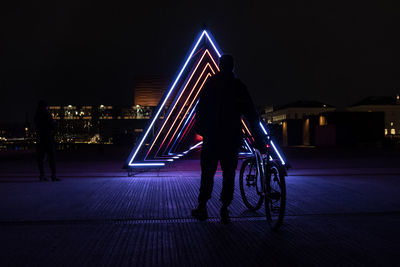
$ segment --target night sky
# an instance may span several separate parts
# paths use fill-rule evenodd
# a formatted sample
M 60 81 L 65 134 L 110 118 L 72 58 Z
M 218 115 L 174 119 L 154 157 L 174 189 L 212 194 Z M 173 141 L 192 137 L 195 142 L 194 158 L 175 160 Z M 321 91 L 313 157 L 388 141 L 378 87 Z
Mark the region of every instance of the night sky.
M 134 0 L 127 4 L 118 4 L 114 1 L 104 4 L 95 1 L 71 0 L 67 1 L 29 2 L 10 3 L 7 8 L 0 8 L 0 52 L 0 121 L 24 121 L 26 111 L 31 119 L 38 98 L 44 98 L 51 104 L 100 104 L 133 105 L 134 76 L 153 74 L 173 78 L 197 35 L 205 23 L 223 51 L 235 55 L 237 66 L 236 73 L 247 86 L 256 104 L 283 104 L 297 100 L 318 100 L 340 107 L 352 104 L 369 95 L 394 95 L 400 92 L 400 10 L 394 5 L 394 1 L 333 1 L 329 4 L 325 1 L 241 1 L 238 5 L 229 1 L 225 6 L 214 1 L 185 1 L 180 4 L 172 4 L 167 1 L 136 5 Z

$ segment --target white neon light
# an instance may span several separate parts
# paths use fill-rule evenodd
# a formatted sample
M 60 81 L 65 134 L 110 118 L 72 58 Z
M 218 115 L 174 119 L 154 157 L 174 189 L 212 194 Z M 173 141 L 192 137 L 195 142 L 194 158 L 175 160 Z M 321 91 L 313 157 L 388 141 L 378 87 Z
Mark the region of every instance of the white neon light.
M 285 161 L 283 159 L 275 146 L 273 141 L 271 139 L 271 142 L 270 142 L 278 156 L 282 163 L 282 165 L 285 165 Z
M 150 125 L 144 135 L 142 139 L 128 164 L 130 166 L 139 166 L 137 165 L 133 165 L 132 162 L 136 156 L 143 143 L 154 124 L 154 123 L 158 117 L 170 95 L 175 87 L 182 74 L 186 68 L 188 64 L 204 35 L 206 35 L 218 56 L 221 57 L 221 54 L 216 47 L 206 30 L 204 30 L 197 41 L 195 45 L 178 75 L 170 89 L 163 101 L 159 109 L 153 119 Z
M 202 141 L 197 144 L 189 148 L 191 149 L 188 150 L 192 150 L 196 148 L 202 144 L 203 144 L 203 141 Z
M 128 164 L 131 166 L 165 166 L 165 163 L 134 163 L 132 164 Z
M 251 147 L 250 147 L 245 138 L 242 139 L 244 140 L 246 147 L 247 145 L 248 150 L 251 151 L 252 151 Z
M 178 156 L 174 156 L 173 159 L 179 159 L 179 157 Z
M 268 136 L 268 133 L 261 122 L 259 122 L 259 124 L 266 136 L 267 134 Z
M 212 41 L 206 30 L 204 30 L 203 33 L 205 33 L 207 37 L 211 43 L 214 49 L 220 58 L 221 56 L 221 55 L 216 47 Z
M 285 161 L 284 161 L 275 145 L 271 139 L 271 144 L 273 148 L 278 156 L 282 163 L 282 165 L 285 165 Z M 265 135 L 269 136 L 268 133 L 264 127 L 265 126 L 261 123 L 263 122 L 259 122 L 259 124 L 261 128 L 265 134 Z

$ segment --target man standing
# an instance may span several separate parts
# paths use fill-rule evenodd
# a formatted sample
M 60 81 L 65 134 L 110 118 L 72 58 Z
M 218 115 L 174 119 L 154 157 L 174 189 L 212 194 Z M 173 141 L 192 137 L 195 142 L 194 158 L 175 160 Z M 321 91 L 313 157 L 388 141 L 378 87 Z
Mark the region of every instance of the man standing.
M 203 138 L 203 142 L 201 154 L 201 179 L 200 192 L 198 198 L 198 207 L 192 210 L 192 216 L 200 220 L 205 220 L 208 216 L 206 204 L 211 197 L 213 187 L 214 177 L 219 161 L 221 166 L 223 174 L 223 184 L 220 199 L 222 203 L 222 207 L 220 212 L 222 224 L 229 223 L 229 214 L 228 207 L 233 199 L 235 177 L 235 173 L 238 161 L 238 150 L 241 144 L 241 116 L 244 115 L 251 125 L 254 130 L 258 124 L 259 118 L 249 94 L 244 84 L 238 79 L 233 74 L 234 61 L 232 56 L 228 55 L 224 55 L 220 57 L 219 64 L 220 72 L 213 76 L 206 84 L 200 96 L 196 118 L 196 127 L 197 131 Z
M 44 161 L 46 154 L 48 159 L 51 171 L 51 177 L 52 181 L 60 181 L 60 179 L 56 177 L 55 154 L 55 143 L 54 139 L 55 123 L 50 113 L 47 108 L 47 103 L 41 99 L 38 104 L 34 119 L 35 124 L 36 128 L 37 140 L 37 159 L 40 173 L 39 177 L 40 181 L 47 181 L 44 172 Z

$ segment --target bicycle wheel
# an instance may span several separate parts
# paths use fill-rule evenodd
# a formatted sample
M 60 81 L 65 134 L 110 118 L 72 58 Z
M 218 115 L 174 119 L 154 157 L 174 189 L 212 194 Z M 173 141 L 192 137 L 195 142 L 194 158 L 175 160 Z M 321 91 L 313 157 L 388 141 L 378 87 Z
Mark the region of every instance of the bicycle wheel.
M 259 188 L 260 184 L 259 175 L 257 169 L 256 162 L 254 158 L 247 158 L 242 164 L 240 171 L 239 182 L 240 188 L 240 192 L 245 205 L 247 208 L 253 211 L 258 210 L 261 206 L 263 202 L 263 197 Z
M 278 229 L 282 223 L 285 211 L 286 201 L 286 192 L 285 175 L 281 165 L 274 162 L 270 162 L 270 170 L 267 176 L 266 188 L 265 205 L 266 217 L 270 227 L 274 230 Z

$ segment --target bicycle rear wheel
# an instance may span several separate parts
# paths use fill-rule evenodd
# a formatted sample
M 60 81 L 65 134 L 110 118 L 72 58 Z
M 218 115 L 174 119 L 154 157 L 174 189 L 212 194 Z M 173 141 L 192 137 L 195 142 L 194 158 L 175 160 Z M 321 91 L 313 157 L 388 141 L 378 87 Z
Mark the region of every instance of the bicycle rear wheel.
M 274 162 L 269 162 L 270 169 L 268 174 L 266 178 L 266 189 L 265 204 L 266 218 L 271 228 L 274 230 L 278 229 L 282 223 L 285 211 L 286 203 L 286 192 L 285 175 L 281 165 Z
M 247 208 L 253 211 L 258 210 L 261 206 L 263 202 L 263 197 L 261 193 L 260 187 L 260 178 L 258 173 L 257 168 L 256 162 L 254 158 L 247 158 L 242 164 L 240 171 L 239 182 L 240 188 L 240 192 L 244 203 Z

